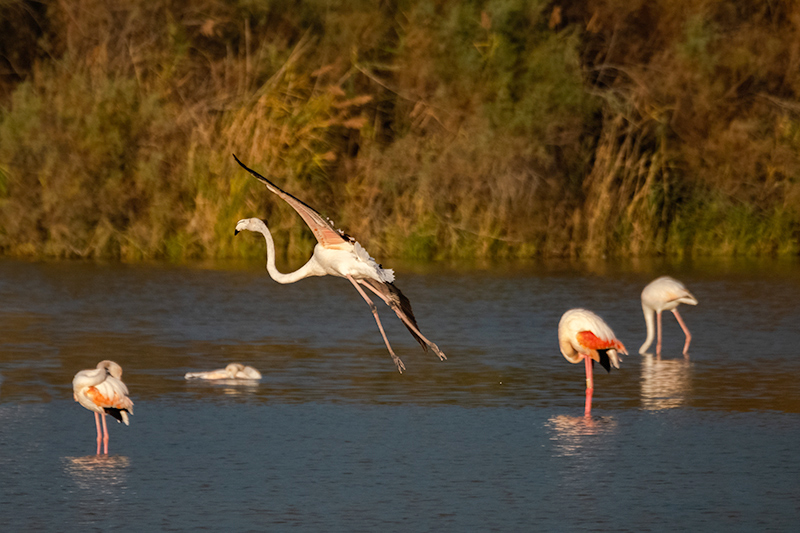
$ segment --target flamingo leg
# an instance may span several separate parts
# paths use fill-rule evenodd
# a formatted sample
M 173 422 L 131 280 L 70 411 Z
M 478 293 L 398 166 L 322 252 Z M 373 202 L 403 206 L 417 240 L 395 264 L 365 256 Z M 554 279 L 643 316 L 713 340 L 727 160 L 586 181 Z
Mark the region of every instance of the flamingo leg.
M 687 327 L 681 317 L 676 307 L 675 309 L 671 310 L 684 332 L 686 337 L 685 345 L 684 346 L 683 353 L 685 356 L 688 352 L 688 349 L 692 338 L 690 333 Z
M 398 356 L 393 351 L 380 321 L 376 306 L 355 280 L 348 274 L 347 279 L 351 281 L 355 288 L 368 304 L 376 322 L 388 350 L 398 370 L 401 374 L 405 370 L 405 366 Z
M 662 312 L 658 310 L 657 315 L 657 338 L 656 355 L 660 355 L 661 351 L 662 341 Z
M 106 416 L 104 413 L 102 416 L 103 436 L 104 454 L 108 455 L 108 449 L 109 435 L 106 422 Z
M 444 353 L 439 349 L 437 345 L 425 337 L 418 329 L 404 314 L 393 308 L 398 317 L 418 336 L 422 339 L 441 360 L 445 360 L 447 359 Z M 392 307 L 386 297 L 370 285 L 365 283 L 364 285 L 383 300 L 389 307 Z
M 591 405 L 593 393 L 593 361 L 588 355 L 584 357 L 585 362 L 586 374 L 586 389 L 585 412 L 585 416 L 587 417 L 591 416 Z
M 96 441 L 97 443 L 97 447 L 96 454 L 100 454 L 102 440 L 103 436 L 101 428 L 100 414 L 96 412 L 94 414 L 95 418 L 97 433 L 97 437 Z

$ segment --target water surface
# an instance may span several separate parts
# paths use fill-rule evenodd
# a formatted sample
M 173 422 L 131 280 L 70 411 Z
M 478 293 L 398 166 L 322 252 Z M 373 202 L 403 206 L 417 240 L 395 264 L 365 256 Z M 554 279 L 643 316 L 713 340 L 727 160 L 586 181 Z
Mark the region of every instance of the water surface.
M 389 338 L 408 371 L 397 374 L 366 305 L 345 279 L 318 278 L 283 287 L 271 281 L 260 264 L 220 268 L 0 261 L 0 522 L 13 530 L 143 530 L 474 531 L 567 530 L 630 531 L 719 530 L 793 530 L 800 518 L 800 404 L 796 326 L 800 313 L 800 270 L 794 263 L 699 263 L 666 269 L 687 284 L 701 304 L 681 311 L 694 336 L 688 359 L 682 356 L 683 334 L 671 314 L 664 315 L 665 338 L 662 358 L 636 353 L 645 336 L 638 293 L 666 267 L 603 264 L 581 269 L 570 265 L 512 269 L 399 269 L 397 284 L 412 301 L 421 330 L 449 355 L 445 363 L 423 351 L 387 308 L 378 306 Z M 619 371 L 597 372 L 592 417 L 583 417 L 583 366 L 568 364 L 558 351 L 556 329 L 562 312 L 576 306 L 588 307 L 603 316 L 630 350 Z M 111 423 L 110 456 L 95 457 L 93 415 L 72 401 L 71 380 L 76 372 L 107 358 L 121 363 L 136 408 L 129 427 Z M 252 364 L 265 375 L 259 384 L 239 385 L 186 382 L 186 371 L 210 370 L 234 361 Z

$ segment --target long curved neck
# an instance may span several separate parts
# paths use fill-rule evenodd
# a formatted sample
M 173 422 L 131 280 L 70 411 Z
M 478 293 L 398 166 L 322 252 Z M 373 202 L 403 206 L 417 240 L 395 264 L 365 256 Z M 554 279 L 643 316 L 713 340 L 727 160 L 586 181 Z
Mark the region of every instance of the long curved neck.
M 647 330 L 647 336 L 644 344 L 640 347 L 639 352 L 640 354 L 645 352 L 653 342 L 655 335 L 655 326 L 654 321 L 655 311 L 647 306 L 643 304 L 642 306 Z
M 275 260 L 275 247 L 272 235 L 264 222 L 258 225 L 257 230 L 264 235 L 267 247 L 267 261 L 266 268 L 271 278 L 277 282 L 283 284 L 288 284 L 293 283 L 307 277 L 318 275 L 314 272 L 315 260 L 313 256 L 307 263 L 297 270 L 293 272 L 284 274 L 277 270 Z

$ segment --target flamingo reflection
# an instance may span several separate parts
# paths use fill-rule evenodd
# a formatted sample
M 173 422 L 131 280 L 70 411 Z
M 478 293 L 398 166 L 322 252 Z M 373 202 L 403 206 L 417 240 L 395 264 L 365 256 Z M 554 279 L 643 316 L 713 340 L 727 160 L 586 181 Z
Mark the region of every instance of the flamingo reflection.
M 580 456 L 585 448 L 595 446 L 593 440 L 599 436 L 613 433 L 617 427 L 617 421 L 612 418 L 595 418 L 583 416 L 576 416 L 558 415 L 548 419 L 547 426 L 553 433 L 551 439 L 555 444 L 561 456 Z
M 93 455 L 82 457 L 64 457 L 64 470 L 83 493 L 79 500 L 81 503 L 90 502 L 91 512 L 97 512 L 105 506 L 114 506 L 124 500 L 127 484 L 127 476 L 130 465 L 130 459 L 124 456 L 112 455 Z
M 664 360 L 649 354 L 642 356 L 641 367 L 641 399 L 643 408 L 649 410 L 657 410 L 675 408 L 684 405 L 687 397 L 691 390 L 691 363 L 684 359 L 672 359 Z

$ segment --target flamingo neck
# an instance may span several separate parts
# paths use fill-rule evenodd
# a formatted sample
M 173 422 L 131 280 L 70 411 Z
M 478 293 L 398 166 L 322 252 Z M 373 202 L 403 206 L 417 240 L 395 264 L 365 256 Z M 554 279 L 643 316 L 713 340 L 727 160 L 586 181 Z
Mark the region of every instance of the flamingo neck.
M 316 261 L 313 256 L 308 262 L 296 271 L 289 273 L 283 273 L 277 270 L 275 259 L 275 247 L 273 238 L 266 224 L 261 222 L 256 229 L 265 236 L 267 251 L 267 261 L 266 268 L 271 278 L 275 281 L 282 284 L 289 284 L 311 276 L 320 275 L 316 273 Z
M 654 323 L 655 311 L 644 304 L 642 305 L 647 331 L 647 335 L 644 344 L 640 347 L 639 352 L 641 354 L 645 353 L 646 351 L 652 343 L 655 337 L 655 325 Z

